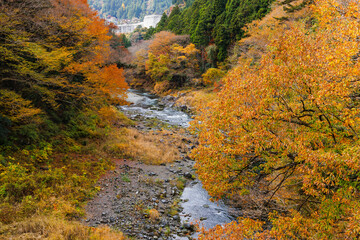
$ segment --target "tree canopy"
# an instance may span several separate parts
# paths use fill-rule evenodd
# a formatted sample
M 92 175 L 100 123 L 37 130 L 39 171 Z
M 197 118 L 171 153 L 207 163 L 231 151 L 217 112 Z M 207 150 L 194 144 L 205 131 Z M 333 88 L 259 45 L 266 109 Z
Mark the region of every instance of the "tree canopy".
M 268 239 L 357 239 L 359 235 L 359 195 L 360 187 L 359 136 L 360 130 L 359 85 L 360 69 L 359 54 L 360 44 L 358 40 L 359 34 L 360 6 L 358 1 L 326 0 L 316 0 L 312 6 L 311 25 L 307 19 L 293 24 L 268 46 L 268 51 L 257 65 L 245 59 L 223 79 L 224 85 L 216 100 L 204 108 L 193 127 L 198 132 L 200 145 L 193 153 L 200 178 L 210 195 L 219 198 L 226 196 L 236 197 L 253 205 L 257 212 L 257 218 L 270 220 L 272 229 L 263 231 L 261 223 L 245 218 L 224 227 L 218 227 L 210 231 L 199 239 L 241 239 L 245 238 Z
M 0 117 L 7 120 L 1 121 L 1 129 L 7 129 L 7 135 L 15 134 L 24 142 L 37 139 L 36 134 L 30 134 L 27 126 L 41 126 L 45 121 L 35 117 L 40 115 L 52 121 L 65 123 L 69 121 L 68 114 L 73 114 L 83 108 L 96 107 L 110 101 L 117 100 L 112 96 L 119 96 L 118 100 L 123 98 L 128 87 L 123 76 L 123 71 L 109 61 L 111 52 L 109 29 L 104 25 L 104 21 L 97 16 L 88 6 L 86 1 L 68 0 L 27 0 L 6 2 L 0 5 L 1 10 L 0 17 L 1 26 L 0 33 L 0 96 L 1 102 Z
M 176 36 L 174 33 L 163 31 L 156 34 L 154 39 L 150 45 L 145 64 L 146 75 L 149 77 L 151 82 L 155 83 L 155 92 L 162 93 L 172 88 L 181 87 L 192 78 L 198 75 L 198 69 L 199 67 L 197 55 L 199 52 L 192 43 L 188 44 L 188 37 L 184 36 Z

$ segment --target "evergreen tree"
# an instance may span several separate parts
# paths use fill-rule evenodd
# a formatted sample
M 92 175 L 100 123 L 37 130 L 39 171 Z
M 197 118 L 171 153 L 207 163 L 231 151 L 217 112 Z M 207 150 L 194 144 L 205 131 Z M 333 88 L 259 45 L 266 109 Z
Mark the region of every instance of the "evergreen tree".
M 224 61 L 226 59 L 227 55 L 227 51 L 228 47 L 231 42 L 231 40 L 229 37 L 229 32 L 226 24 L 221 24 L 217 29 L 215 40 L 215 42 L 218 47 L 218 55 L 217 57 L 220 62 Z
M 156 31 L 154 27 L 151 26 L 149 29 L 148 28 L 144 36 L 144 40 L 148 40 L 152 38 L 151 37 L 155 34 L 155 30 Z
M 215 16 L 219 16 L 222 12 L 224 12 L 226 6 L 227 0 L 214 0 L 213 5 L 213 11 L 215 15 Z
M 164 14 L 163 12 L 163 14 L 160 20 L 155 29 L 155 32 L 159 32 L 165 30 L 167 27 L 168 17 L 165 12 Z
M 243 29 L 246 24 L 254 20 L 264 17 L 269 10 L 269 6 L 273 0 L 196 0 L 194 1 L 186 1 L 186 4 L 192 3 L 191 7 L 188 4 L 185 9 L 181 10 L 177 5 L 173 10 L 169 18 L 163 16 L 156 29 L 156 33 L 163 30 L 169 30 L 177 34 L 189 34 L 193 43 L 204 49 L 209 44 L 215 43 L 218 50 L 218 61 L 225 61 L 230 44 L 242 38 L 245 33 Z M 173 1 L 174 4 L 179 1 Z
M 179 6 L 177 6 L 179 5 L 175 6 L 170 15 L 167 22 L 167 29 L 175 33 L 176 34 L 180 34 L 182 33 L 183 23 L 182 25 L 181 12 Z

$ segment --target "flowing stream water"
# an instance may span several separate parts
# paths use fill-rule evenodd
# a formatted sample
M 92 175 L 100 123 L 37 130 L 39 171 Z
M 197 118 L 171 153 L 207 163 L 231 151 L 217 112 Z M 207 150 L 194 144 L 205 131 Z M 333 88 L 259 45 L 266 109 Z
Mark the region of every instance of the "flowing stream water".
M 137 90 L 132 90 L 132 89 L 128 91 L 128 96 L 127 101 L 133 104 L 129 106 L 122 106 L 119 108 L 131 118 L 136 118 L 137 116 L 141 116 L 145 118 L 155 118 L 168 124 L 183 127 L 188 127 L 191 120 L 190 116 L 183 112 L 179 111 L 167 106 L 161 105 L 159 101 L 160 99 L 155 95 L 144 92 Z
M 182 223 L 200 222 L 200 226 L 207 228 L 211 228 L 217 225 L 225 224 L 234 220 L 234 219 L 229 213 L 229 209 L 222 201 L 214 202 L 210 201 L 210 197 L 207 192 L 202 186 L 202 183 L 196 179 L 188 184 L 184 189 L 181 198 L 182 199 L 181 204 L 183 210 L 180 216 Z M 144 92 L 136 90 L 129 90 L 128 95 L 128 102 L 132 103 L 132 105 L 126 106 L 121 106 L 120 109 L 128 116 L 133 119 L 135 119 L 140 116 L 144 118 L 155 118 L 167 124 L 183 127 L 185 128 L 189 126 L 189 122 L 191 121 L 191 117 L 187 114 L 181 111 L 179 111 L 171 107 L 163 105 L 157 96 Z

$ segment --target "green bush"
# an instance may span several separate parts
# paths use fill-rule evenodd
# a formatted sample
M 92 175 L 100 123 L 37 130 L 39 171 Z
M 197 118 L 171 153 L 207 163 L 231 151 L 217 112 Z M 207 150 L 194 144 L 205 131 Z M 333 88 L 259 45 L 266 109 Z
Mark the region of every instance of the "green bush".
M 35 190 L 37 186 L 36 182 L 29 170 L 22 166 L 18 164 L 9 163 L 3 172 L 0 173 L 0 197 L 3 198 L 10 199 L 13 201 L 21 201 L 23 197 L 33 195 Z

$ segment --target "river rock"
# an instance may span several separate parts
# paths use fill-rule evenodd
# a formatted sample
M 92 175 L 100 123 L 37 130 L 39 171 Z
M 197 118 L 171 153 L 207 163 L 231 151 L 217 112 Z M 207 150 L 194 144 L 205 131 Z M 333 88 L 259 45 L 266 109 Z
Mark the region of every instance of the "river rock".
M 191 173 L 187 172 L 186 172 L 182 175 L 185 175 L 183 176 L 189 179 L 193 179 L 193 177 Z
M 161 100 L 166 101 L 175 101 L 176 99 L 174 96 L 168 95 L 166 96 Z
M 183 224 L 183 228 L 184 228 L 188 230 L 193 231 L 194 229 L 194 225 L 189 223 L 185 223 Z
M 145 229 L 149 231 L 153 231 L 153 229 L 151 225 L 145 225 Z
M 189 110 L 187 106 L 186 105 L 182 105 L 178 108 L 180 108 L 180 110 L 185 112 Z

